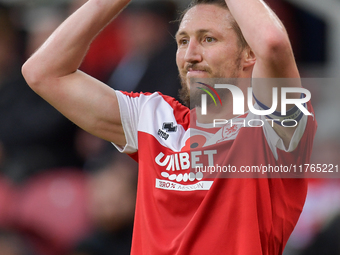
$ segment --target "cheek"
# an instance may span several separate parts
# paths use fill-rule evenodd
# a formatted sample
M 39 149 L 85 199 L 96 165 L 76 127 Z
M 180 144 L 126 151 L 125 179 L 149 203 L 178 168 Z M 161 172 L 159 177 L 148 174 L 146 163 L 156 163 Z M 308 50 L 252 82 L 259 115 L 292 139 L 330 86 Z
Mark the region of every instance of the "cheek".
M 235 60 L 236 62 L 237 57 L 233 49 L 227 47 L 215 52 L 214 57 L 211 57 L 211 63 L 214 64 L 215 68 L 220 69 L 224 69 L 229 68 L 235 65 Z
M 182 50 L 178 49 L 176 55 L 176 63 L 178 68 L 180 69 L 183 65 L 184 61 L 184 57 L 183 52 Z
M 207 52 L 204 54 L 204 58 L 207 66 L 211 69 L 213 73 L 219 73 L 220 70 L 226 68 L 226 65 L 228 61 L 226 54 L 223 54 L 223 52 L 217 51 L 215 52 Z

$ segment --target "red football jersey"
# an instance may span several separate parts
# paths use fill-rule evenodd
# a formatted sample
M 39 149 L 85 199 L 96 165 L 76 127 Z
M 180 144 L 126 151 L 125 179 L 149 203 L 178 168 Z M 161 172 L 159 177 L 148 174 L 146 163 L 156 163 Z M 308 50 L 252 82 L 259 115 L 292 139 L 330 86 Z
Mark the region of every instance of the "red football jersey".
M 307 193 L 307 180 L 302 178 L 228 178 L 227 174 L 219 175 L 204 174 L 194 169 L 207 165 L 232 166 L 236 169 L 247 166 L 303 164 L 309 162 L 316 128 L 316 123 L 313 116 L 303 116 L 288 148 L 285 148 L 281 139 L 274 131 L 267 120 L 263 127 L 250 127 L 225 125 L 219 128 L 215 128 L 208 124 L 200 124 L 195 122 L 195 113 L 172 98 L 157 93 L 151 94 L 117 92 L 122 122 L 127 142 L 124 148 L 116 147 L 121 151 L 130 154 L 139 164 L 139 177 L 132 248 L 131 254 L 180 255 L 232 254 L 233 255 L 282 254 L 285 245 L 301 213 Z M 246 114 L 234 119 L 235 123 L 259 117 L 247 112 Z M 312 112 L 310 103 L 307 108 Z

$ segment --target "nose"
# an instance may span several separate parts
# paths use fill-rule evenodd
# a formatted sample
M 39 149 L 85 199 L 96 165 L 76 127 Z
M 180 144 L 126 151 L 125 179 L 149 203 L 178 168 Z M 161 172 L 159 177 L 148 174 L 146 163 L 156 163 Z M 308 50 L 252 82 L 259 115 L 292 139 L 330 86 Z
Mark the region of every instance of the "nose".
M 189 63 L 198 63 L 202 61 L 203 60 L 202 51 L 202 50 L 199 43 L 195 40 L 193 39 L 191 40 L 190 40 L 187 48 L 186 49 L 184 60 Z

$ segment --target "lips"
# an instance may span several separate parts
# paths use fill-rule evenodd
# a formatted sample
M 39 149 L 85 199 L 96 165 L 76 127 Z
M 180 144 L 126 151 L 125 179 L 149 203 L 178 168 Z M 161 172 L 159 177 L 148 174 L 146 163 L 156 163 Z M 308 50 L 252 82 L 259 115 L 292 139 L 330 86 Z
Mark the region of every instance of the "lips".
M 187 73 L 204 73 L 207 71 L 201 70 L 191 70 L 187 71 Z
M 205 68 L 194 65 L 189 65 L 185 68 L 187 72 L 205 72 L 206 70 Z
M 203 66 L 198 66 L 200 65 L 190 63 L 185 67 L 186 75 L 188 78 L 197 77 L 207 77 L 208 72 L 209 73 L 207 68 Z
M 202 77 L 206 77 L 208 73 L 206 71 L 202 70 L 188 70 L 186 76 L 188 77 L 186 78 Z

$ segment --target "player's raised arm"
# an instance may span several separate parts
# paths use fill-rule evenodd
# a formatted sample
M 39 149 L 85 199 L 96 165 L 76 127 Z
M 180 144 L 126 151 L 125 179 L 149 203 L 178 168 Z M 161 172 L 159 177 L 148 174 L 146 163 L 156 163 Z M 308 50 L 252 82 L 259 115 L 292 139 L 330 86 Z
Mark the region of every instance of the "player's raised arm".
M 284 26 L 277 16 L 263 0 L 225 0 L 231 13 L 238 24 L 246 41 L 250 47 L 256 58 L 256 62 L 254 66 L 252 77 L 255 78 L 252 83 L 254 94 L 259 102 L 260 102 L 269 109 L 272 105 L 272 88 L 275 87 L 278 89 L 278 102 L 276 111 L 281 112 L 281 107 L 280 92 L 282 87 L 301 87 L 300 78 L 290 41 L 286 30 Z M 275 123 L 274 128 L 276 132 L 283 140 L 286 146 L 288 146 L 296 128 L 286 128 Z M 302 94 L 296 93 L 290 93 L 289 98 L 299 99 Z M 294 105 L 288 105 L 287 110 L 291 109 Z M 273 78 L 291 78 L 289 79 L 271 79 Z M 271 116 L 271 118 L 278 119 L 275 117 Z
M 89 0 L 58 27 L 43 45 L 28 60 L 24 65 L 22 69 L 23 74 L 27 82 L 32 89 L 68 118 L 80 127 L 89 132 L 106 140 L 114 142 L 119 145 L 125 145 L 125 138 L 123 129 L 121 123 L 117 99 L 114 90 L 97 80 L 81 72 L 78 69 L 87 51 L 90 44 L 95 37 L 131 0 Z
M 225 0 L 232 14 L 239 26 L 245 38 L 256 57 L 256 62 L 253 73 L 253 78 L 299 78 L 299 74 L 296 65 L 293 53 L 288 35 L 282 23 L 273 11 L 268 7 L 264 1 L 260 0 Z

